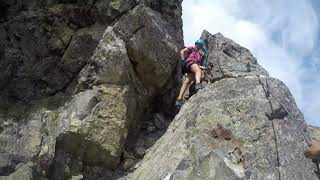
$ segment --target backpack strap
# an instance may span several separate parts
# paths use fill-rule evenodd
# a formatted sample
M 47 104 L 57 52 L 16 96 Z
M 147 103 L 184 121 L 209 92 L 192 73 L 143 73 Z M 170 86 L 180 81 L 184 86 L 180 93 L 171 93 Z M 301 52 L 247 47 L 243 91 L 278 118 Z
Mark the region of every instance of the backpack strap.
M 185 59 L 188 59 L 191 54 L 195 51 L 196 51 L 196 49 L 193 45 L 192 48 L 190 52 L 189 51 Z M 188 49 L 189 49 L 189 48 L 188 47 Z

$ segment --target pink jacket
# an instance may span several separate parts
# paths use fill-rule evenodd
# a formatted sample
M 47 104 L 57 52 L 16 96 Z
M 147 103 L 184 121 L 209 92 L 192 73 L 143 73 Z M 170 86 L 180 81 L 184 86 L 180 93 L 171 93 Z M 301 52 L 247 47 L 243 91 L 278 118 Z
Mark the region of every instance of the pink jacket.
M 198 51 L 200 50 L 198 50 L 194 47 L 192 46 L 188 46 L 190 47 L 187 47 L 190 52 L 191 52 L 189 56 L 188 56 L 186 60 L 189 61 L 194 61 L 198 64 L 200 64 L 202 59 L 202 54 Z

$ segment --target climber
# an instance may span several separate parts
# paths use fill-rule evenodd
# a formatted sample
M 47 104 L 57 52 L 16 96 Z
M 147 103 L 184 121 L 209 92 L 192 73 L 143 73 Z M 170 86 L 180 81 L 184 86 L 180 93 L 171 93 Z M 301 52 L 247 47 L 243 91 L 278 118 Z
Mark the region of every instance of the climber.
M 203 60 L 205 56 L 204 47 L 205 43 L 204 40 L 200 39 L 195 42 L 195 46 L 194 47 L 192 46 L 185 48 L 180 51 L 181 55 L 181 59 L 182 65 L 181 63 L 182 73 L 187 74 L 182 84 L 179 95 L 176 101 L 175 106 L 179 108 L 183 105 L 183 97 L 187 88 L 189 87 L 191 83 L 195 80 L 195 88 L 196 92 L 204 87 L 201 83 L 201 71 L 200 67 L 199 67 Z
M 308 158 L 316 160 L 317 158 L 319 161 L 320 157 L 320 143 L 316 142 L 312 142 L 310 146 L 309 146 L 305 152 L 306 157 L 308 157 Z

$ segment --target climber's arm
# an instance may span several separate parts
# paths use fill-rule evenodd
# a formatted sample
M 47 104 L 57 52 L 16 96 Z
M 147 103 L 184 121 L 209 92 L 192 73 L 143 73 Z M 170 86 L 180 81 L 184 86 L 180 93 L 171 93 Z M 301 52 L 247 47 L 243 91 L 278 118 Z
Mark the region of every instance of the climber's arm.
M 189 48 L 185 48 L 181 50 L 180 53 L 181 59 L 185 59 L 186 57 L 185 56 L 189 50 Z

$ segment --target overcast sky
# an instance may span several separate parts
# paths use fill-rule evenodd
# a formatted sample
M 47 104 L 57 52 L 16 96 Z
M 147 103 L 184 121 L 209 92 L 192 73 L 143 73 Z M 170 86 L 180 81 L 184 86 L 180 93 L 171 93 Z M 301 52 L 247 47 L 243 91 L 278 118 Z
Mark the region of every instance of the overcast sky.
M 286 83 L 303 113 L 308 124 L 320 126 L 320 40 L 319 36 L 320 8 L 320 0 L 183 0 L 183 6 L 184 36 L 186 45 L 192 45 L 196 39 L 198 39 L 203 29 L 207 30 L 212 34 L 219 32 L 232 39 L 241 45 L 251 50 L 251 51 L 258 60 L 259 64 L 268 70 L 270 74 Z

